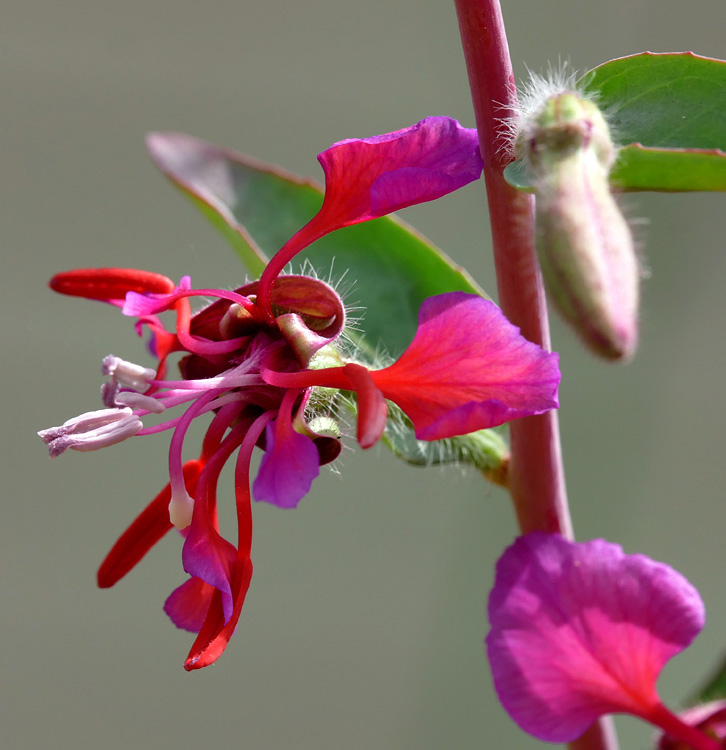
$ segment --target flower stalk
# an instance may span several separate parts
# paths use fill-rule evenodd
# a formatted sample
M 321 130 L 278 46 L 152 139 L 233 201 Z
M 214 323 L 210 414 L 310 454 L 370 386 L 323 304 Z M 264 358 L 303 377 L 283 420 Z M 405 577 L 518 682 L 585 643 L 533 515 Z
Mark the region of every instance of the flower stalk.
M 650 722 L 664 730 L 670 736 L 676 738 L 695 750 L 721 750 L 722 746 L 720 741 L 697 728 L 689 725 L 661 704 L 658 704 L 647 718 Z

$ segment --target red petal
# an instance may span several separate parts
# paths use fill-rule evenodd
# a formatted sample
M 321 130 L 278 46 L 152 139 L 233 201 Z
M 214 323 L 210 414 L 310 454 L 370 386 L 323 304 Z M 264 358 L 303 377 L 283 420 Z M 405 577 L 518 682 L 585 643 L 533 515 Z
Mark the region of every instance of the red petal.
M 263 369 L 262 376 L 268 384 L 284 388 L 306 388 L 317 386 L 355 391 L 358 399 L 358 441 L 363 448 L 371 447 L 380 437 L 386 424 L 387 408 L 383 395 L 374 382 L 372 373 L 363 366 L 351 362 L 343 367 L 326 368 L 318 370 L 307 370 L 291 373 L 284 373 Z
M 57 292 L 67 295 L 99 300 L 123 300 L 127 292 L 132 291 L 139 293 L 170 293 L 175 287 L 174 283 L 165 276 L 151 272 L 132 269 L 103 268 L 99 269 L 80 269 L 61 273 L 54 276 L 49 283 L 50 288 Z
M 409 206 L 439 198 L 479 178 L 483 167 L 476 130 L 461 127 L 457 121 L 446 117 L 429 117 L 412 126 L 395 132 L 363 139 L 349 139 L 336 143 L 317 157 L 325 173 L 326 190 L 322 212 L 331 224 L 330 229 L 382 216 Z
M 358 398 L 358 418 L 357 435 L 358 441 L 362 448 L 369 448 L 379 440 L 385 427 L 387 415 L 387 407 L 382 393 L 375 385 L 369 371 L 364 367 L 350 362 L 344 368 L 345 373 L 355 390 Z
M 145 555 L 172 527 L 169 517 L 168 506 L 171 499 L 170 484 L 164 488 L 133 522 L 117 541 L 104 560 L 97 573 L 98 586 L 102 588 L 111 587 L 135 566 Z M 191 495 L 195 492 L 197 481 L 203 465 L 199 460 L 187 461 L 183 468 L 187 488 Z
M 523 338 L 518 329 L 507 320 L 495 304 L 478 296 L 459 292 L 451 292 L 426 299 L 421 306 L 417 331 L 412 343 L 393 365 L 371 373 L 372 380 L 386 398 L 396 403 L 412 419 L 417 437 L 424 440 L 441 439 L 495 426 L 511 419 L 543 413 L 557 407 L 557 390 L 560 377 L 557 354 L 547 352 Z
M 225 626 L 222 604 L 221 592 L 215 590 L 207 616 L 201 630 L 190 651 L 184 666 L 187 671 L 198 669 L 208 666 L 216 661 L 225 649 L 236 628 L 251 580 L 253 570 L 252 561 L 248 558 L 236 562 L 233 584 L 234 608 L 232 616 Z

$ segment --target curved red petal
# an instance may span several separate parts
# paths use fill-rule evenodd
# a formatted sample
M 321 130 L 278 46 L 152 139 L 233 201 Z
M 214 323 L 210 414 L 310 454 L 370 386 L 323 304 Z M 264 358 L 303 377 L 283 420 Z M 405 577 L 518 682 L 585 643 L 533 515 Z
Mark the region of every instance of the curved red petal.
M 233 581 L 233 587 L 234 607 L 232 616 L 225 625 L 221 593 L 215 589 L 207 616 L 197 638 L 194 643 L 185 662 L 184 667 L 187 671 L 203 668 L 215 662 L 225 649 L 236 628 L 251 580 L 253 569 L 251 560 L 247 558 L 237 561 Z
M 274 255 L 260 279 L 258 300 L 271 323 L 273 318 L 270 306 L 270 291 L 275 280 L 292 258 L 313 242 L 337 229 L 386 215 L 408 206 L 437 199 L 481 177 L 483 166 L 476 129 L 463 128 L 456 120 L 446 117 L 429 117 L 408 128 L 364 139 L 351 139 L 338 142 L 317 156 L 325 175 L 325 195 L 321 210 Z
M 358 407 L 357 439 L 362 448 L 369 448 L 380 439 L 385 427 L 388 410 L 382 393 L 375 385 L 370 372 L 364 367 L 354 363 L 350 363 L 344 366 L 344 371 L 357 395 Z

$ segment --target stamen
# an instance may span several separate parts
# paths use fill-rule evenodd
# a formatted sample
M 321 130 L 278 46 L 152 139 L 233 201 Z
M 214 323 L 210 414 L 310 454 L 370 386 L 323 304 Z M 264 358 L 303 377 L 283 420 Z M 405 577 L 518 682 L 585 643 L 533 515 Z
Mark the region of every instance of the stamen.
M 196 413 L 195 418 L 211 411 L 215 411 L 221 407 L 233 403 L 238 404 L 237 408 L 239 411 L 239 404 L 248 400 L 249 396 L 243 391 L 236 391 L 219 397 L 209 403 L 203 408 Z M 157 425 L 145 428 L 139 432 L 139 435 L 147 435 L 156 434 L 171 429 L 175 429 L 183 419 L 184 415 L 180 415 Z M 198 398 L 197 394 L 188 394 L 182 399 L 174 399 L 174 402 L 165 404 L 169 407 L 177 406 L 182 403 Z
M 121 390 L 120 384 L 114 380 L 110 380 L 103 383 L 101 387 L 101 397 L 102 403 L 110 409 L 112 409 L 118 406 L 116 399 L 117 396 Z
M 109 355 L 104 358 L 102 365 L 102 370 L 103 374 L 109 376 L 115 381 L 132 388 L 137 391 L 144 391 L 148 389 L 151 380 L 155 378 L 156 374 L 155 370 L 143 367 L 134 363 L 127 361 L 113 355 Z
M 115 402 L 121 406 L 126 406 L 136 410 L 145 410 L 149 412 L 158 414 L 163 413 L 166 409 L 165 405 L 157 399 L 153 397 L 131 391 L 121 391 L 116 395 Z
M 48 446 L 51 459 L 55 458 L 67 450 L 90 451 L 97 450 L 123 441 L 139 432 L 143 426 L 141 421 L 130 408 L 115 408 L 84 413 L 67 421 L 63 425 L 38 432 L 38 434 Z
M 169 457 L 169 463 L 170 481 L 172 493 L 169 509 L 170 519 L 173 525 L 180 530 L 185 528 L 191 524 L 193 512 L 194 502 L 187 491 L 182 470 L 182 452 L 184 437 L 192 421 L 201 413 L 204 408 L 219 395 L 219 391 L 210 390 L 197 399 L 195 403 L 191 405 L 180 419 L 170 442 Z

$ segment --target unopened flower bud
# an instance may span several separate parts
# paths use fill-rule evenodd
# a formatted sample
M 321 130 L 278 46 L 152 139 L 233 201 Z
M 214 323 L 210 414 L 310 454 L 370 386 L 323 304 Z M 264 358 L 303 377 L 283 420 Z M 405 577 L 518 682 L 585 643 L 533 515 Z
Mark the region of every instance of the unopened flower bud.
M 616 154 L 607 123 L 595 104 L 566 89 L 550 95 L 522 126 L 517 146 L 533 174 L 536 199 L 536 241 L 541 265 L 550 298 L 595 353 L 611 359 L 623 359 L 632 356 L 637 345 L 637 322 L 640 273 L 630 230 L 610 190 L 608 177 Z

